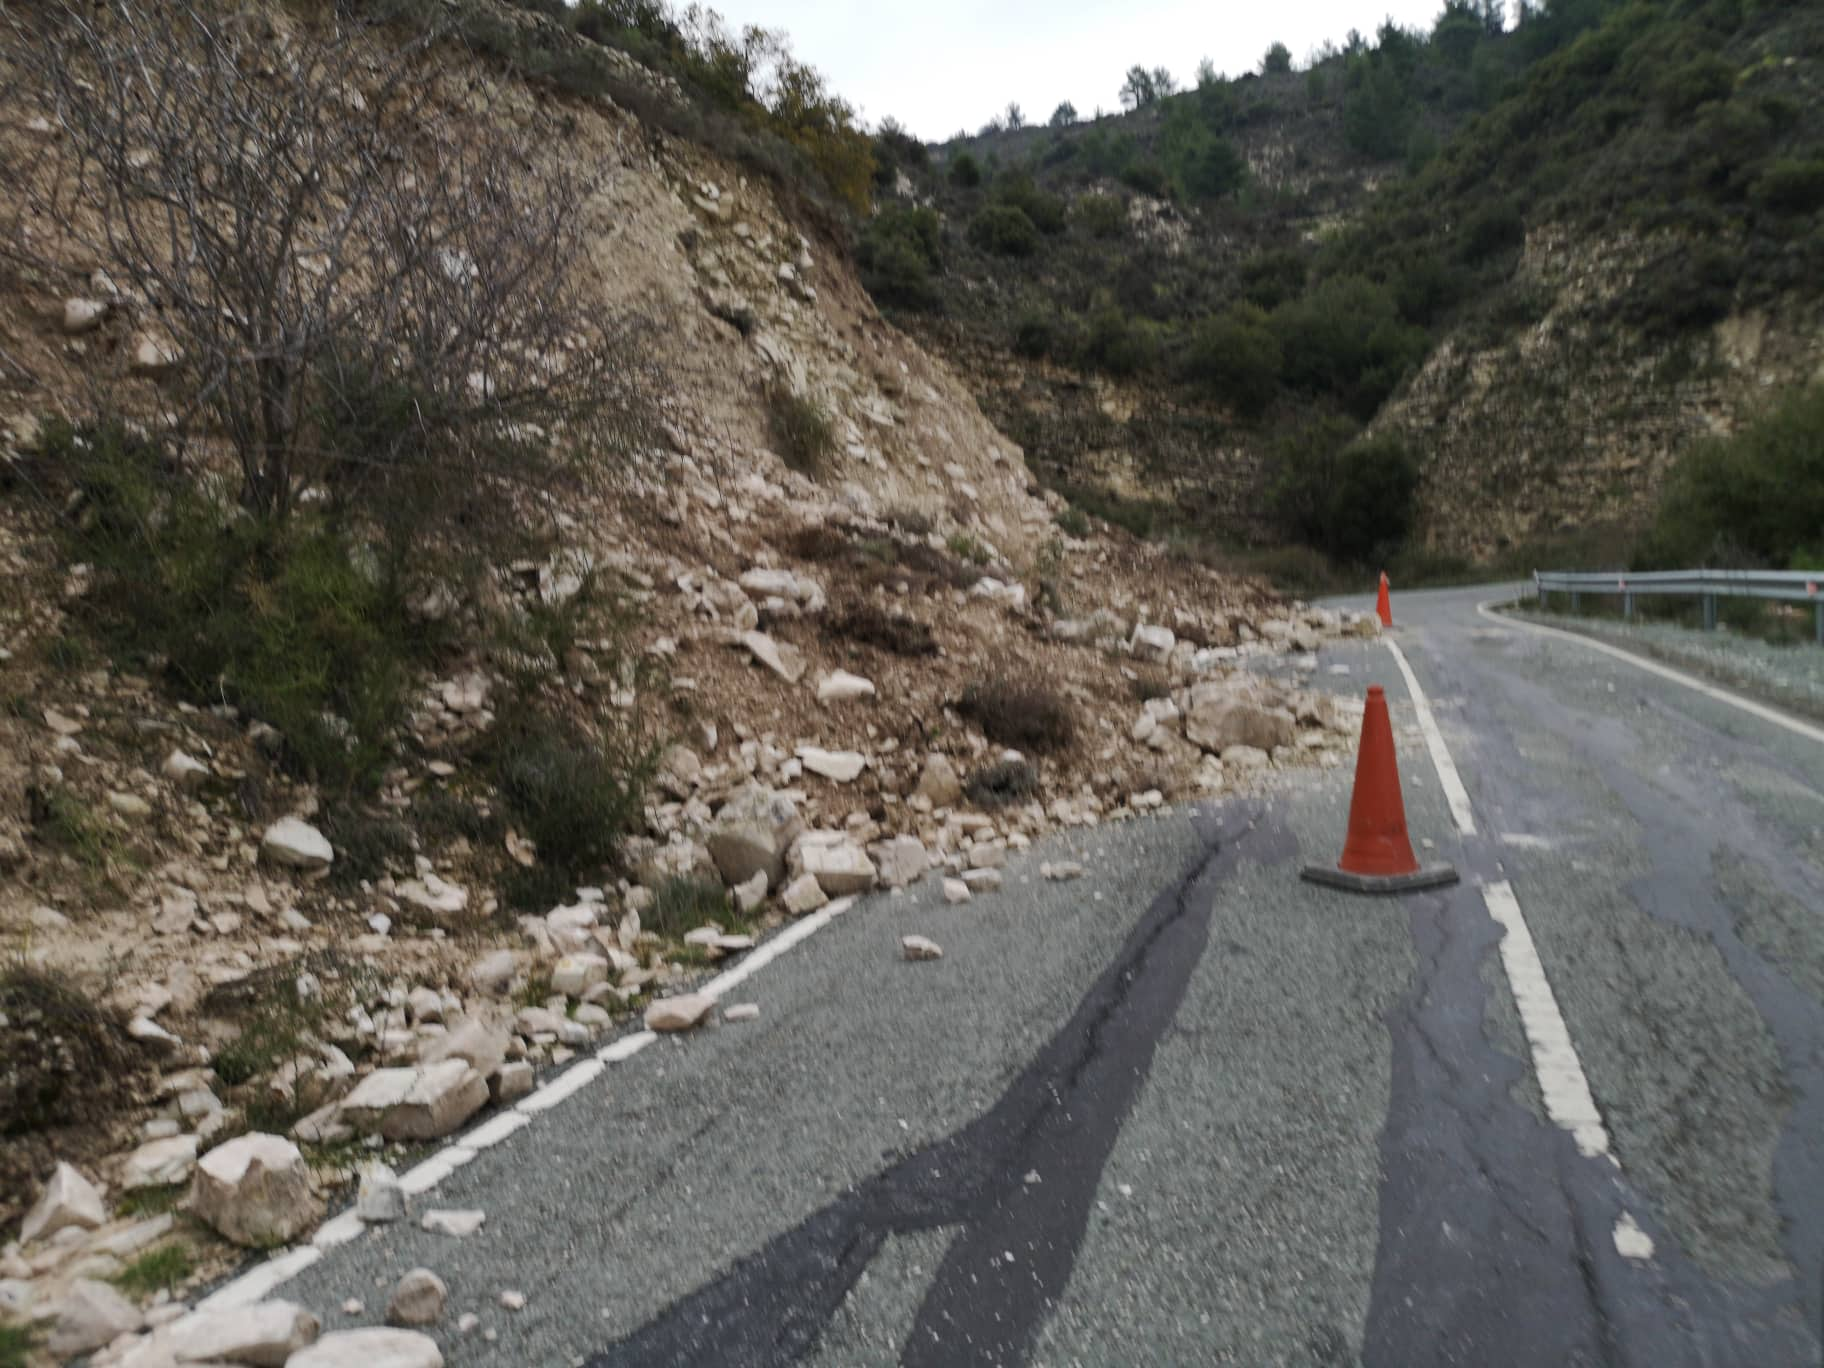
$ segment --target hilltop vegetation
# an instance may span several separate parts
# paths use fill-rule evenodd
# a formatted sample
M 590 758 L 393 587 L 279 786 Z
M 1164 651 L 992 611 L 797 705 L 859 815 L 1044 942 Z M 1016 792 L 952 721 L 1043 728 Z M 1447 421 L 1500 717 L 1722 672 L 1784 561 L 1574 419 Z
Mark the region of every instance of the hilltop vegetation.
M 1175 91 L 1167 73 L 1131 68 L 1120 93 L 1128 113 L 1081 123 L 1065 108 L 1042 128 L 996 124 L 927 153 L 887 129 L 875 152 L 911 192 L 885 205 L 861 236 L 863 275 L 882 305 L 929 343 L 966 358 L 980 400 L 1046 478 L 1092 507 L 1149 524 L 1216 524 L 1230 539 L 1303 540 L 1343 562 L 1389 555 L 1412 519 L 1430 453 L 1424 431 L 1385 434 L 1360 464 L 1384 515 L 1378 533 L 1307 515 L 1297 489 L 1341 458 L 1444 339 L 1491 350 L 1535 327 L 1555 301 L 1523 265 L 1528 238 L 1550 225 L 1594 244 L 1627 237 L 1642 257 L 1580 322 L 1605 347 L 1691 348 L 1724 316 L 1816 291 L 1824 261 L 1824 107 L 1817 90 L 1824 18 L 1813 6 L 1741 1 L 1555 0 L 1504 27 L 1499 6 L 1448 5 L 1428 34 L 1383 25 L 1370 40 L 1356 33 L 1297 72 L 1282 47 L 1263 56 L 1260 73 L 1223 81 L 1206 65 L 1193 89 Z M 1109 504 L 1108 484 L 1128 487 L 1127 507 Z M 1134 484 L 1157 495 L 1148 509 L 1131 498 Z

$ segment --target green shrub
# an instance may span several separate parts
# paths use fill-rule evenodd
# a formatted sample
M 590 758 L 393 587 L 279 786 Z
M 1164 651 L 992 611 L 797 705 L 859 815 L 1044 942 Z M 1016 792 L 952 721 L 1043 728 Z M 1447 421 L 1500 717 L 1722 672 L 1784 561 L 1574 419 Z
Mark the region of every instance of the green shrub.
M 1258 253 L 1244 261 L 1240 268 L 1242 291 L 1246 299 L 1260 308 L 1270 312 L 1286 301 L 1297 297 L 1305 287 L 1308 267 L 1305 256 L 1295 248 L 1274 248 Z
M 1068 748 L 1075 736 L 1074 710 L 1063 696 L 1046 685 L 1002 675 L 973 683 L 966 688 L 957 706 L 960 714 L 978 725 L 988 740 L 1024 751 L 1046 753 Z
M 932 629 L 925 623 L 911 617 L 896 615 L 869 600 L 855 603 L 826 620 L 826 630 L 833 636 L 875 647 L 901 657 L 922 657 L 936 655 L 938 647 Z
M 1794 214 L 1812 213 L 1824 209 L 1824 159 L 1787 159 L 1772 162 L 1763 169 L 1754 183 L 1753 196 L 1758 204 L 1771 212 Z
M 1266 75 L 1280 75 L 1290 73 L 1292 66 L 1292 54 L 1283 42 L 1275 42 L 1268 48 L 1261 62 L 1261 72 Z
M 1789 394 L 1730 437 L 1699 441 L 1680 455 L 1666 483 L 1653 528 L 1642 549 L 1640 561 L 1646 568 L 1689 568 L 1702 565 L 1786 568 L 1815 547 L 1824 524 L 1824 384 Z
M 1465 261 L 1474 264 L 1498 254 L 1520 248 L 1525 241 L 1525 223 L 1519 208 L 1510 201 L 1485 206 L 1470 217 L 1460 232 L 1460 250 Z
M 654 904 L 642 923 L 644 928 L 673 939 L 680 939 L 690 931 L 711 922 L 727 924 L 732 904 L 728 892 L 721 884 L 702 877 L 675 876 L 662 880 L 654 890 Z
M 1331 393 L 1352 413 L 1364 419 L 1372 415 L 1409 368 L 1420 362 L 1430 345 L 1424 332 L 1401 321 L 1391 291 L 1360 277 L 1334 277 L 1276 310 L 1270 323 L 1281 345 L 1286 383 L 1317 393 Z
M 8 1324 L 0 1324 L 0 1368 L 29 1368 L 38 1344 L 38 1338 L 28 1327 Z
M 1399 440 L 1387 436 L 1353 441 L 1353 427 L 1344 420 L 1320 420 L 1278 446 L 1273 481 L 1273 503 L 1284 532 L 1340 561 L 1366 565 L 1376 554 L 1386 554 L 1403 542 L 1411 526 L 1419 478 L 1417 463 Z
M 147 1298 L 161 1291 L 175 1288 L 188 1281 L 196 1271 L 195 1260 L 186 1246 L 174 1243 L 160 1246 L 141 1255 L 125 1267 L 110 1280 L 128 1296 L 134 1298 Z
M 931 278 L 942 270 L 941 224 L 934 209 L 920 208 L 887 208 L 870 221 L 857 245 L 857 257 L 863 284 L 879 303 L 914 309 L 933 309 L 940 302 Z
M 1728 98 L 1733 89 L 1736 73 L 1734 65 L 1715 53 L 1705 53 L 1694 57 L 1667 72 L 1660 80 L 1657 92 L 1664 116 L 1670 121 L 1683 120 L 1703 104 Z
M 407 568 L 394 563 L 348 519 L 306 508 L 281 521 L 248 515 L 179 467 L 173 454 L 110 425 L 81 430 L 53 423 L 41 447 L 50 465 L 77 488 L 84 514 L 60 524 L 67 554 L 96 567 L 95 588 L 81 603 L 82 618 L 129 661 L 158 663 L 183 694 L 200 702 L 226 700 L 277 728 L 292 766 L 332 786 L 370 786 L 390 759 L 392 734 L 402 717 L 414 669 L 431 659 L 436 635 L 407 611 Z
M 1171 188 L 1171 182 L 1164 167 L 1157 161 L 1150 159 L 1138 159 L 1128 163 L 1120 170 L 1119 179 L 1125 184 L 1145 195 L 1158 199 L 1168 198 Z
M 1094 193 L 1081 196 L 1072 207 L 1072 215 L 1092 237 L 1106 240 L 1121 237 L 1127 230 L 1127 214 L 1125 202 L 1117 195 Z
M 1084 511 L 1074 506 L 1068 506 L 1055 517 L 1056 525 L 1071 538 L 1082 539 L 1090 535 L 1092 527 L 1089 517 Z
M 1052 235 L 1062 232 L 1066 223 L 1066 204 L 1063 199 L 1038 187 L 1029 175 L 1017 173 L 1003 178 L 996 190 L 996 198 L 1003 203 L 1020 209 L 1041 233 Z
M 1055 317 L 1047 312 L 1035 310 L 1023 314 L 1016 320 L 1013 331 L 1013 349 L 1017 354 L 1030 359 L 1040 359 L 1053 352 L 1058 337 Z
M 1114 375 L 1128 377 L 1153 369 L 1157 365 L 1159 346 L 1156 329 L 1148 321 L 1130 318 L 1114 305 L 1107 305 L 1097 310 L 1089 319 L 1087 335 L 1084 342 L 1084 355 L 1089 362 Z
M 823 475 L 835 453 L 836 443 L 834 424 L 828 413 L 811 397 L 799 394 L 783 383 L 775 383 L 768 388 L 766 395 L 767 414 L 771 436 L 779 454 L 788 468 L 815 479 Z
M 1186 375 L 1207 386 L 1245 415 L 1256 416 L 1270 403 L 1278 388 L 1282 361 L 1281 349 L 1262 310 L 1244 303 L 1202 323 L 1194 332 L 1183 364 Z
M 983 179 L 983 172 L 980 164 L 973 154 L 965 151 L 959 153 L 950 161 L 949 178 L 953 184 L 961 188 L 970 189 L 980 186 Z
M 137 1070 L 136 1053 L 117 1016 L 61 974 L 31 968 L 22 962 L 0 963 L 0 1138 L 74 1126 L 99 1128 L 116 1109 L 131 1104 L 132 1089 L 127 1078 Z M 111 1081 L 108 1087 L 95 1086 L 102 1079 Z
M 534 841 L 541 868 L 562 872 L 572 883 L 613 863 L 623 838 L 644 827 L 643 797 L 656 767 L 656 757 L 637 737 L 603 724 L 591 729 L 536 707 L 524 707 L 497 724 L 491 745 L 490 769 L 518 832 Z
M 1039 774 L 1035 767 L 1023 760 L 1005 760 L 991 763 L 974 771 L 964 784 L 964 795 L 979 808 L 996 809 L 1031 800 L 1040 793 Z
M 1039 231 L 1025 212 L 1016 206 L 1002 203 L 987 206 L 972 219 L 968 230 L 970 239 L 979 248 L 998 255 L 1022 257 L 1031 256 L 1039 249 Z
M 1623 320 L 1653 337 L 1668 337 L 1710 326 L 1729 314 L 1743 267 L 1741 255 L 1729 245 L 1714 243 L 1681 243 L 1637 275 L 1621 307 Z

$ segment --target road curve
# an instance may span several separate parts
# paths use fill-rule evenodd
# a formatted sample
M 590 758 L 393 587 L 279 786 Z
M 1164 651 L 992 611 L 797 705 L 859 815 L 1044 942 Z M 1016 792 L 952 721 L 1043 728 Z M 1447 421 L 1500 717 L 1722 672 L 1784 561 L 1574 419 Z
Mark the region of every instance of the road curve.
M 1316 685 L 1356 695 L 1370 682 L 1388 689 L 1413 835 L 1464 874 L 1456 889 L 1368 900 L 1299 882 L 1299 865 L 1336 857 L 1350 793 L 1347 770 L 1302 777 L 1268 798 L 1235 798 L 1055 840 L 1011 863 L 1004 892 L 950 908 L 935 887 L 863 901 L 743 984 L 761 1019 L 653 1044 L 460 1167 L 417 1204 L 486 1210 L 484 1231 L 461 1241 L 402 1223 L 331 1250 L 282 1289 L 341 1327 L 346 1297 L 380 1308 L 393 1279 L 422 1263 L 450 1284 L 450 1315 L 439 1337 L 450 1365 L 915 1364 L 1653 1365 L 1817 1365 L 1824 1243 L 1824 746 L 1621 659 L 1477 613 L 1489 589 L 1396 596 L 1393 643 L 1339 643 L 1316 662 Z M 897 939 L 915 931 L 944 945 L 942 961 L 904 963 Z M 1038 864 L 1071 857 L 1089 868 L 1077 883 L 1044 882 Z M 526 1293 L 523 1311 L 501 1309 L 504 1289 Z

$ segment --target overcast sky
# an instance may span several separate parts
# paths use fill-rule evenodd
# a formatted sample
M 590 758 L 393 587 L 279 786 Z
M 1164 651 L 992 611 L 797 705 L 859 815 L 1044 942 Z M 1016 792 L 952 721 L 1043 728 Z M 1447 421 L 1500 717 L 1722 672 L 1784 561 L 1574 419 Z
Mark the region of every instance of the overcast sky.
M 1207 55 L 1226 76 L 1254 69 L 1270 43 L 1284 41 L 1301 66 L 1308 52 L 1326 39 L 1339 43 L 1352 26 L 1369 35 L 1389 13 L 1402 25 L 1430 28 L 1443 0 L 1285 0 L 1281 3 L 1142 0 L 925 0 L 920 3 L 861 3 L 844 0 L 710 0 L 734 27 L 754 23 L 787 31 L 798 56 L 816 66 L 871 124 L 892 115 L 925 140 L 941 141 L 962 128 L 973 132 L 1015 100 L 1031 122 L 1043 121 L 1065 99 L 1087 118 L 1098 106 L 1115 111 L 1123 75 L 1130 65 L 1165 66 L 1183 83 L 1191 82 L 1199 60 Z

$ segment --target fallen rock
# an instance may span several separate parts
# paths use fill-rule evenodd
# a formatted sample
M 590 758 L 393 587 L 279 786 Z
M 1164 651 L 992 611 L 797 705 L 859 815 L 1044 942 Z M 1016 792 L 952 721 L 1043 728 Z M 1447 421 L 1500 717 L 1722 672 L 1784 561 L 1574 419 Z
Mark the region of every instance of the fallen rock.
M 422 1067 L 452 1059 L 463 1059 L 486 1078 L 501 1067 L 511 1047 L 511 1033 L 503 1026 L 498 1026 L 474 1017 L 464 1017 L 450 1023 L 445 1033 L 427 1043 L 418 1056 L 418 1065 Z
M 292 1356 L 316 1341 L 321 1326 L 318 1318 L 299 1305 L 285 1301 L 271 1301 L 234 1309 L 194 1311 L 175 1321 L 159 1335 L 178 1364 L 225 1363 L 249 1365 L 253 1368 L 283 1368 Z
M 1136 624 L 1129 642 L 1129 653 L 1140 659 L 1163 664 L 1169 659 L 1176 644 L 1176 637 L 1171 629 L 1158 625 Z
M 264 1248 L 290 1243 L 322 1217 L 322 1204 L 311 1188 L 309 1169 L 295 1144 L 281 1136 L 253 1132 L 228 1141 L 205 1154 L 197 1166 L 192 1198 L 192 1212 L 231 1242 L 247 1247 Z
M 359 1219 L 369 1224 L 384 1224 L 399 1221 L 408 1213 L 406 1196 L 393 1169 L 380 1161 L 371 1161 L 361 1167 L 355 1211 Z
M 24 1218 L 19 1234 L 21 1244 L 51 1236 L 66 1228 L 95 1229 L 106 1223 L 107 1214 L 100 1192 L 75 1167 L 59 1161 L 37 1202 Z
M 446 1235 L 456 1238 L 464 1238 L 477 1232 L 486 1221 L 485 1211 L 477 1209 L 435 1209 L 424 1213 L 420 1221 L 420 1227 L 428 1232 Z
M 876 696 L 876 686 L 867 679 L 839 669 L 824 676 L 819 682 L 817 690 L 818 702 L 827 705 Z
M 514 1061 L 502 1065 L 490 1080 L 490 1093 L 493 1101 L 502 1106 L 508 1105 L 530 1094 L 535 1087 L 535 1073 L 531 1065 L 524 1061 Z
M 888 841 L 879 843 L 869 849 L 877 869 L 880 883 L 889 888 L 907 887 L 923 878 L 929 867 L 929 856 L 922 842 L 916 836 L 900 835 Z
M 504 1290 L 499 1295 L 499 1304 L 505 1309 L 516 1312 L 523 1309 L 527 1303 L 526 1295 L 517 1290 Z
M 909 935 L 902 938 L 901 945 L 904 958 L 910 961 L 932 960 L 941 959 L 943 955 L 941 947 L 934 942 L 922 936 Z
M 186 791 L 194 791 L 207 781 L 211 774 L 210 767 L 179 749 L 172 751 L 162 766 L 162 772 L 167 780 Z
M 707 848 L 726 884 L 745 884 L 757 874 L 765 873 L 770 887 L 783 879 L 786 856 L 794 840 L 803 832 L 804 826 L 793 800 L 757 784 L 742 789 L 722 807 L 706 837 Z
M 442 1318 L 447 1298 L 447 1287 L 439 1276 L 427 1268 L 419 1267 L 404 1274 L 395 1286 L 387 1307 L 386 1318 L 390 1324 L 398 1326 L 426 1326 L 435 1324 Z
M 701 1023 L 715 1007 L 715 999 L 705 994 L 693 993 L 658 999 L 650 1004 L 645 1011 L 644 1020 L 647 1029 L 663 1033 L 678 1032 L 692 1029 Z
M 749 914 L 755 911 L 765 902 L 769 889 L 769 880 L 765 871 L 758 871 L 748 880 L 735 884 L 731 890 L 737 909 L 744 914 Z
M 121 1186 L 129 1190 L 178 1184 L 188 1180 L 195 1166 L 199 1139 L 194 1135 L 179 1135 L 146 1143 L 129 1155 L 123 1165 Z
M 806 872 L 795 879 L 780 893 L 780 904 L 793 915 L 803 915 L 816 910 L 827 904 L 829 899 L 814 874 Z
M 517 971 L 518 961 L 513 951 L 502 949 L 483 956 L 472 965 L 468 973 L 468 981 L 478 990 L 499 996 L 506 994 Z
M 797 684 L 805 674 L 806 664 L 800 651 L 788 643 L 777 642 L 768 634 L 757 631 L 747 631 L 740 638 L 740 644 L 747 649 L 753 658 L 789 684 Z
M 340 1114 L 351 1126 L 370 1132 L 376 1130 L 388 1140 L 426 1140 L 442 1138 L 457 1129 L 488 1101 L 488 1087 L 482 1074 L 462 1058 L 445 1060 L 420 1068 L 384 1068 L 370 1074 L 340 1103 Z
M 426 872 L 420 878 L 399 883 L 395 891 L 400 900 L 436 916 L 448 916 L 462 912 L 468 906 L 469 896 L 467 889 L 446 882 L 433 872 Z
M 1085 872 L 1084 868 L 1079 862 L 1042 863 L 1040 871 L 1041 877 L 1048 881 L 1059 882 L 1071 881 L 1082 877 Z
M 961 878 L 972 894 L 998 890 L 1002 887 L 1004 878 L 1000 868 L 975 868 L 964 872 Z
M 823 892 L 833 898 L 864 893 L 873 888 L 878 878 L 878 871 L 864 850 L 852 840 L 838 836 L 833 839 L 821 839 L 825 833 L 815 833 L 801 840 L 794 852 L 794 864 L 803 874 L 814 878 Z
M 973 895 L 968 885 L 960 879 L 947 878 L 943 880 L 942 891 L 946 902 L 955 905 L 970 902 Z
M 328 868 L 333 861 L 334 853 L 329 841 L 316 828 L 296 817 L 286 817 L 268 827 L 262 838 L 261 852 L 270 861 L 288 867 L 308 871 Z
M 1292 714 L 1284 709 L 1270 709 L 1249 701 L 1236 698 L 1219 685 L 1200 685 L 1192 690 L 1190 709 L 1185 718 L 1185 732 L 1188 739 L 1206 751 L 1226 757 L 1230 747 L 1249 746 L 1270 753 L 1275 746 L 1292 744 L 1297 724 Z
M 313 1345 L 294 1355 L 287 1361 L 286 1368 L 443 1368 L 444 1360 L 434 1340 L 419 1332 L 398 1329 L 369 1328 L 336 1332 L 321 1337 Z
M 856 751 L 831 751 L 812 746 L 798 746 L 795 753 L 807 771 L 839 783 L 852 783 L 867 766 L 867 758 Z
M 935 809 L 954 806 L 961 799 L 963 790 L 960 778 L 948 757 L 940 753 L 933 753 L 928 756 L 915 790 L 916 795 L 926 798 Z
M 580 998 L 589 988 L 607 981 L 609 974 L 609 964 L 604 956 L 585 953 L 564 955 L 552 969 L 551 984 L 553 991 L 572 997 Z
M 758 1018 L 760 1014 L 760 1009 L 757 1003 L 743 1003 L 729 1006 L 723 1011 L 723 1020 L 730 1022 L 741 1022 L 750 1021 Z
M 145 1321 L 140 1310 L 108 1284 L 87 1279 L 76 1279 L 62 1301 L 56 1323 L 46 1347 L 61 1360 L 101 1348 L 120 1336 L 139 1330 Z
M 107 306 L 104 302 L 86 298 L 72 297 L 65 300 L 62 316 L 62 327 L 65 334 L 76 335 L 86 333 L 98 327 L 107 314 Z

